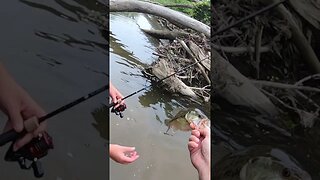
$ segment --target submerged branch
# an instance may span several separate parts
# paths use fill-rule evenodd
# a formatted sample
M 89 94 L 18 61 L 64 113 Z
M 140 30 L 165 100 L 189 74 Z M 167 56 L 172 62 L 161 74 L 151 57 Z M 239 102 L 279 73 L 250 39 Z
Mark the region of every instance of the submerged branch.
M 300 86 L 289 84 L 287 84 L 275 82 L 260 80 L 251 80 L 251 82 L 259 86 L 259 85 L 263 86 L 267 86 L 276 88 L 287 89 L 292 89 L 299 90 L 310 91 L 320 93 L 320 89 L 312 87 L 306 86 Z

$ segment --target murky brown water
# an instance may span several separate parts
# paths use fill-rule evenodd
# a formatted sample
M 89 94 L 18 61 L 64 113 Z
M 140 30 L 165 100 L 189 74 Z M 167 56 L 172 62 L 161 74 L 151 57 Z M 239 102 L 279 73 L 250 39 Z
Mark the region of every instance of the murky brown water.
M 97 1 L 28 1 L 22 0 L 20 1 L 9 1 L 3 2 L 0 8 L 0 21 L 2 25 L 0 29 L 0 54 L 1 60 L 13 76 L 47 112 L 51 111 L 104 85 L 107 81 L 106 68 L 107 40 L 102 34 L 104 27 L 101 26 L 105 12 L 102 7 L 106 7 Z M 97 123 L 91 112 L 100 107 L 101 103 L 105 102 L 106 94 L 102 94 L 52 118 L 48 122 L 48 133 L 53 136 L 55 148 L 49 155 L 42 160 L 45 172 L 44 180 L 84 180 L 91 179 L 100 180 L 107 179 L 106 167 L 107 157 L 105 145 L 106 141 L 93 125 Z M 18 163 L 4 162 L 3 158 L 8 146 L 0 147 L 0 179 L 13 180 L 22 180 L 34 179 L 32 171 L 20 170 Z M 6 120 L 5 116 L 1 114 L 0 127 L 3 127 Z
M 155 180 L 172 179 L 177 179 L 192 180 L 197 179 L 198 176 L 190 161 L 187 143 L 191 132 L 185 132 L 177 131 L 172 137 L 164 134 L 167 129 L 164 121 L 173 110 L 179 107 L 198 107 L 199 105 L 188 101 L 185 97 L 179 96 L 175 96 L 154 86 L 149 89 L 127 99 L 126 103 L 128 107 L 124 114 L 126 116 L 122 119 L 114 114 L 110 114 L 110 142 L 128 146 L 135 146 L 140 156 L 137 161 L 129 165 L 122 165 L 110 160 L 110 176 L 112 180 L 123 179 Z M 136 65 L 142 65 L 149 64 L 156 59 L 152 54 L 158 45 L 158 41 L 144 34 L 139 28 L 139 26 L 147 29 L 151 28 L 158 29 L 160 28 L 155 20 L 151 17 L 142 14 L 130 13 L 116 13 L 110 15 L 110 26 L 111 32 L 110 43 L 110 78 L 113 83 L 123 95 L 127 95 L 149 84 L 148 80 L 144 78 L 141 72 Z

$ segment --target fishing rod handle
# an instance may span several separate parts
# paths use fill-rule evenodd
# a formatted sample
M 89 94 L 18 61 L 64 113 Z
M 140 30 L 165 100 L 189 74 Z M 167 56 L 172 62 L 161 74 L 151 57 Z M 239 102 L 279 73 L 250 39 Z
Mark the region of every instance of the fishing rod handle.
M 0 146 L 2 146 L 9 142 L 10 142 L 17 139 L 20 135 L 20 133 L 19 133 L 12 129 L 13 130 L 10 130 L 2 134 L 1 133 L 0 140 Z
M 43 121 L 43 120 L 45 116 L 41 118 L 39 119 L 38 118 L 34 116 L 24 121 L 24 128 L 23 132 L 19 133 L 18 133 L 13 129 L 0 135 L 0 146 L 2 146 L 7 143 L 11 141 L 13 141 L 17 139 L 18 137 L 23 135 L 27 133 L 28 132 L 32 132 L 37 129 L 40 125 L 40 119 Z

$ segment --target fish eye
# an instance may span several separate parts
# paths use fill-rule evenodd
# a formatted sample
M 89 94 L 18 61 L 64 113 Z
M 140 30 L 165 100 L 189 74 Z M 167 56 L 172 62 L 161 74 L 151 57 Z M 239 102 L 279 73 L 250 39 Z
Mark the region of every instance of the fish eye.
M 259 158 L 255 158 L 251 159 L 250 163 L 255 163 L 258 159 Z
M 282 176 L 285 177 L 290 177 L 291 174 L 288 168 L 284 168 L 282 171 Z

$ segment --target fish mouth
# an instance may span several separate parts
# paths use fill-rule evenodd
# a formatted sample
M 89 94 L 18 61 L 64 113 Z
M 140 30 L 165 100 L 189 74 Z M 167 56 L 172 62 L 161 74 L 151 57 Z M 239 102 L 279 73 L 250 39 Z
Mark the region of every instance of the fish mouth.
M 203 126 L 205 128 L 210 128 L 209 124 L 207 123 L 209 123 L 208 119 L 203 119 L 199 120 L 198 121 L 196 120 L 191 120 L 191 122 L 197 127 L 195 128 L 199 128 Z

